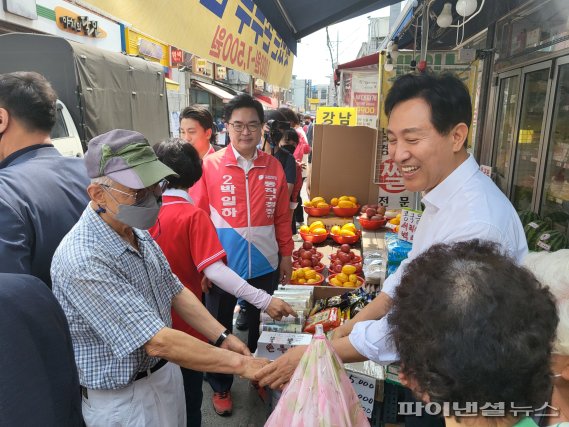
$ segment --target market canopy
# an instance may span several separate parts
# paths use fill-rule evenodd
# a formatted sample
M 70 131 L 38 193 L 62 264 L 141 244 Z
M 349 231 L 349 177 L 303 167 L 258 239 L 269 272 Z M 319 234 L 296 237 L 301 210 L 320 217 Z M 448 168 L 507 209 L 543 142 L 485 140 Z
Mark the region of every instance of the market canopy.
M 215 85 L 214 85 L 199 81 L 195 81 L 195 85 L 204 90 L 217 97 L 221 99 L 224 103 L 229 101 L 235 96 L 223 89 Z

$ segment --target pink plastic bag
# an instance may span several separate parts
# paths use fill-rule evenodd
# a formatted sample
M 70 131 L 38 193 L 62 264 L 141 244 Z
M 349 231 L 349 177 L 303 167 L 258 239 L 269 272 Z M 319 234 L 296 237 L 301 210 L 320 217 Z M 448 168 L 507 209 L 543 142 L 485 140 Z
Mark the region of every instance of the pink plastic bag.
M 369 422 L 364 413 L 358 398 L 344 369 L 341 361 L 323 333 L 321 325 L 317 325 L 316 335 L 303 356 L 288 385 L 283 392 L 275 409 L 267 421 L 265 427 L 358 427 L 370 426 Z

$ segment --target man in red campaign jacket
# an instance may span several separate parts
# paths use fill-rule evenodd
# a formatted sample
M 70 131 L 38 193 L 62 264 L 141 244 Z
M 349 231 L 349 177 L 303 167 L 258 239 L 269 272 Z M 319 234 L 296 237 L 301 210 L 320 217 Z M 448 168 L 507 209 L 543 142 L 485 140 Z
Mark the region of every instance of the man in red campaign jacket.
M 229 267 L 252 285 L 273 294 L 279 280 L 289 280 L 292 268 L 291 258 L 293 247 L 288 189 L 285 175 L 281 165 L 277 159 L 257 149 L 261 137 L 264 114 L 261 104 L 250 96 L 245 94 L 234 97 L 225 107 L 225 114 L 230 140 L 229 146 L 203 158 L 203 177 L 194 187 L 199 186 L 193 194 L 200 194 L 199 199 L 194 200 L 195 204 L 209 213 L 227 255 L 227 263 Z M 206 305 L 211 314 L 231 332 L 233 311 L 236 301 L 235 297 L 214 286 L 206 296 Z M 214 391 L 214 406 L 218 414 L 230 414 L 232 409 L 230 390 L 233 379 L 232 375 L 208 374 L 208 380 Z M 248 329 L 248 347 L 254 353 L 259 337 L 259 324 L 260 310 L 246 302 L 246 310 Z

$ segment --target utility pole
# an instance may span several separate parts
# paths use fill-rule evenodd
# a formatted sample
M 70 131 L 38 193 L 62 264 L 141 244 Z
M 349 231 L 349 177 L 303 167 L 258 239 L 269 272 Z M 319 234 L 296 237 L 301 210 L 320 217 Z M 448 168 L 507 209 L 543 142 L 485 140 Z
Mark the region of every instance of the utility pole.
M 332 47 L 332 43 L 330 39 L 328 28 L 326 26 L 327 43 L 329 51 L 331 61 L 332 71 L 332 79 L 333 77 L 335 72 L 335 68 L 337 65 L 338 57 L 339 35 L 338 33 L 337 35 L 337 42 L 336 59 L 336 63 L 335 65 L 333 56 Z M 338 89 L 336 85 L 334 83 L 334 101 L 335 105 L 338 105 Z
M 336 49 L 336 62 L 335 66 L 337 67 L 339 63 L 339 31 L 337 31 Z

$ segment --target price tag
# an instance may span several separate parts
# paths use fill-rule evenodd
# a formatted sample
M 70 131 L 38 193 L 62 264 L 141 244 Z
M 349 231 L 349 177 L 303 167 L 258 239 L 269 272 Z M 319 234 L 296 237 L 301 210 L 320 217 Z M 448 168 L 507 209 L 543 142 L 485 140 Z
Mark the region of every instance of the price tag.
M 347 372 L 349 378 L 360 401 L 362 407 L 367 417 L 371 418 L 374 402 L 376 382 L 376 379 L 365 375 Z
M 486 175 L 487 176 L 491 178 L 492 176 L 492 167 L 490 166 L 484 165 L 480 165 L 480 171 Z

